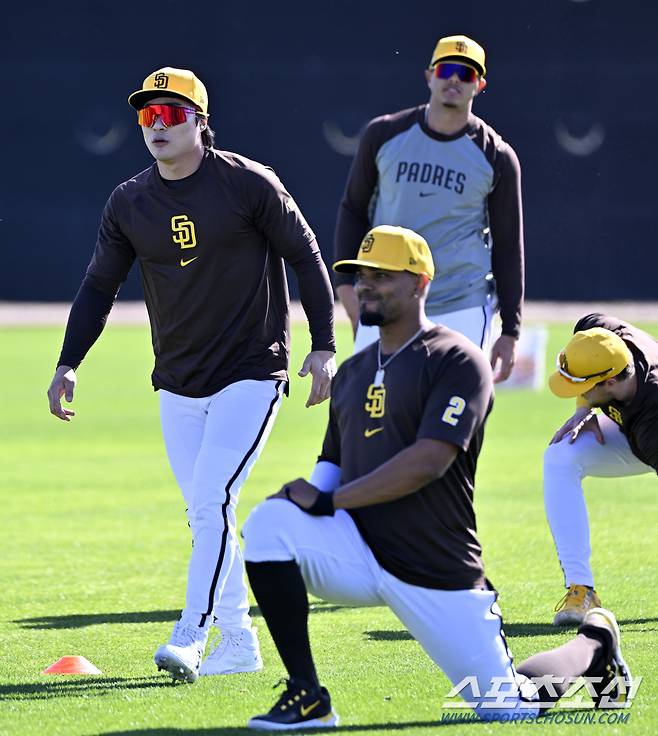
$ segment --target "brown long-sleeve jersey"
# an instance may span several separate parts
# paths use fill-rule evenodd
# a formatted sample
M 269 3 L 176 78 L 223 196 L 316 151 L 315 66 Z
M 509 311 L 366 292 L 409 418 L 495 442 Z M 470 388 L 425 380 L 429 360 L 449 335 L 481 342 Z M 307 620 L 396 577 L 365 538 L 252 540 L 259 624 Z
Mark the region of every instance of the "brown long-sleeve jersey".
M 313 233 L 293 200 L 271 169 L 234 153 L 209 150 L 196 173 L 182 180 L 164 181 L 155 164 L 116 188 L 105 206 L 96 246 L 80 295 L 73 306 L 59 364 L 77 366 L 100 333 L 102 321 L 134 261 L 138 260 L 151 327 L 155 364 L 152 376 L 153 386 L 191 397 L 207 396 L 236 381 L 246 379 L 287 379 L 289 344 L 289 301 L 284 261 L 290 264 L 297 276 L 315 350 L 335 350 L 330 281 Z M 88 314 L 102 309 L 102 294 L 107 298 L 105 314 Z M 97 327 L 85 330 L 85 320 Z

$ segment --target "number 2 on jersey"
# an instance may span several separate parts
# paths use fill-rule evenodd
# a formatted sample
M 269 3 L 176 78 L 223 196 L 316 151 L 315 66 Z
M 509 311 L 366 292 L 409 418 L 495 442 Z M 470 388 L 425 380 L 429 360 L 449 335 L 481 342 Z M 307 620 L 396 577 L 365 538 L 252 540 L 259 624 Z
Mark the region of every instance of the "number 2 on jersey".
M 458 418 L 463 412 L 466 406 L 466 403 L 463 398 L 455 395 L 451 397 L 445 410 L 442 417 L 442 421 L 454 426 L 458 424 L 459 419 Z

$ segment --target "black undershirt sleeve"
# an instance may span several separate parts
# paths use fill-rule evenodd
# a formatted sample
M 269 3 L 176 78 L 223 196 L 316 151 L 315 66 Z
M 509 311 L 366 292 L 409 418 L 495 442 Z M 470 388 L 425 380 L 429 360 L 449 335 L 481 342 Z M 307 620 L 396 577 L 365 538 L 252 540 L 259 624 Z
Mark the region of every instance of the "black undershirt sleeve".
M 336 352 L 333 318 L 333 293 L 327 269 L 322 259 L 318 245 L 315 240 L 310 243 L 308 248 L 294 256 L 288 256 L 287 261 L 296 274 L 299 288 L 300 299 L 308 320 L 312 341 L 311 349 Z
M 492 240 L 492 272 L 495 279 L 503 334 L 518 338 L 520 333 L 521 314 L 524 291 L 524 247 L 520 164 L 516 155 L 508 145 L 498 156 L 495 170 L 496 183 L 487 201 Z
M 62 350 L 56 367 L 64 365 L 76 370 L 103 330 L 116 297 L 116 290 L 112 293 L 100 290 L 91 284 L 92 280 L 88 275 L 84 280 L 76 296 L 71 308 L 68 320 Z
M 344 193 L 338 212 L 334 241 L 334 257 L 336 261 L 355 258 L 362 240 L 370 228 L 369 207 L 378 183 L 378 172 L 376 162 L 376 157 L 380 142 L 381 135 L 378 131 L 381 126 L 371 121 L 362 136 L 350 170 Z M 353 283 L 353 275 L 349 274 L 335 273 L 334 278 L 337 286 Z
M 102 332 L 120 287 L 125 280 L 136 256 L 132 245 L 122 230 L 116 213 L 126 206 L 118 199 L 122 196 L 120 186 L 112 194 L 108 200 L 103 211 L 96 246 L 84 279 L 72 305 L 68 320 L 62 350 L 56 367 L 65 365 L 76 369 Z
M 301 302 L 307 317 L 312 341 L 312 350 L 336 352 L 333 316 L 333 292 L 329 276 L 314 235 L 296 204 L 274 172 L 264 166 L 259 175 L 249 175 L 243 182 L 250 187 L 246 191 L 245 198 L 252 203 L 252 211 L 255 225 L 263 232 L 271 246 L 293 268 L 298 281 Z

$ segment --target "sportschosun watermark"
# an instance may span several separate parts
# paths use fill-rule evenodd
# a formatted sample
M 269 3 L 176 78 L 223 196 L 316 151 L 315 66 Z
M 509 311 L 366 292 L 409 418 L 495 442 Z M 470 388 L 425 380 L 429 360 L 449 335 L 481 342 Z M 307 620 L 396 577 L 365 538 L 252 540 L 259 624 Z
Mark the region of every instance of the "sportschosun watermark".
M 634 677 L 630 689 L 621 677 L 612 678 L 597 695 L 597 688 L 602 682 L 602 677 L 589 677 L 567 678 L 548 675 L 520 682 L 511 677 L 491 677 L 490 688 L 483 693 L 475 676 L 465 677 L 450 690 L 442 707 L 454 712 L 442 713 L 441 723 L 465 723 L 486 720 L 513 723 L 622 724 L 629 722 L 631 713 L 622 711 L 630 708 L 642 682 L 642 677 Z M 534 699 L 539 688 L 549 696 L 556 699 L 544 702 Z M 567 689 L 559 700 L 556 685 L 566 685 Z M 463 712 L 465 708 L 477 708 L 479 713 Z M 598 709 L 594 712 L 595 705 L 593 700 L 599 696 Z M 538 713 L 538 709 L 552 709 L 548 712 Z

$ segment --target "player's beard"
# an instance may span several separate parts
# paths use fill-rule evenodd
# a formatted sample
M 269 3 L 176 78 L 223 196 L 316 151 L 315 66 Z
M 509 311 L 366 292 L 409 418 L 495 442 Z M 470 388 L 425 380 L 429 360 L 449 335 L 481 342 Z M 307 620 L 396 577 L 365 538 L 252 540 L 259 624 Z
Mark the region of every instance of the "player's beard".
M 360 313 L 360 323 L 365 326 L 381 326 L 385 323 L 385 319 L 384 315 L 380 312 L 370 312 L 363 310 Z

